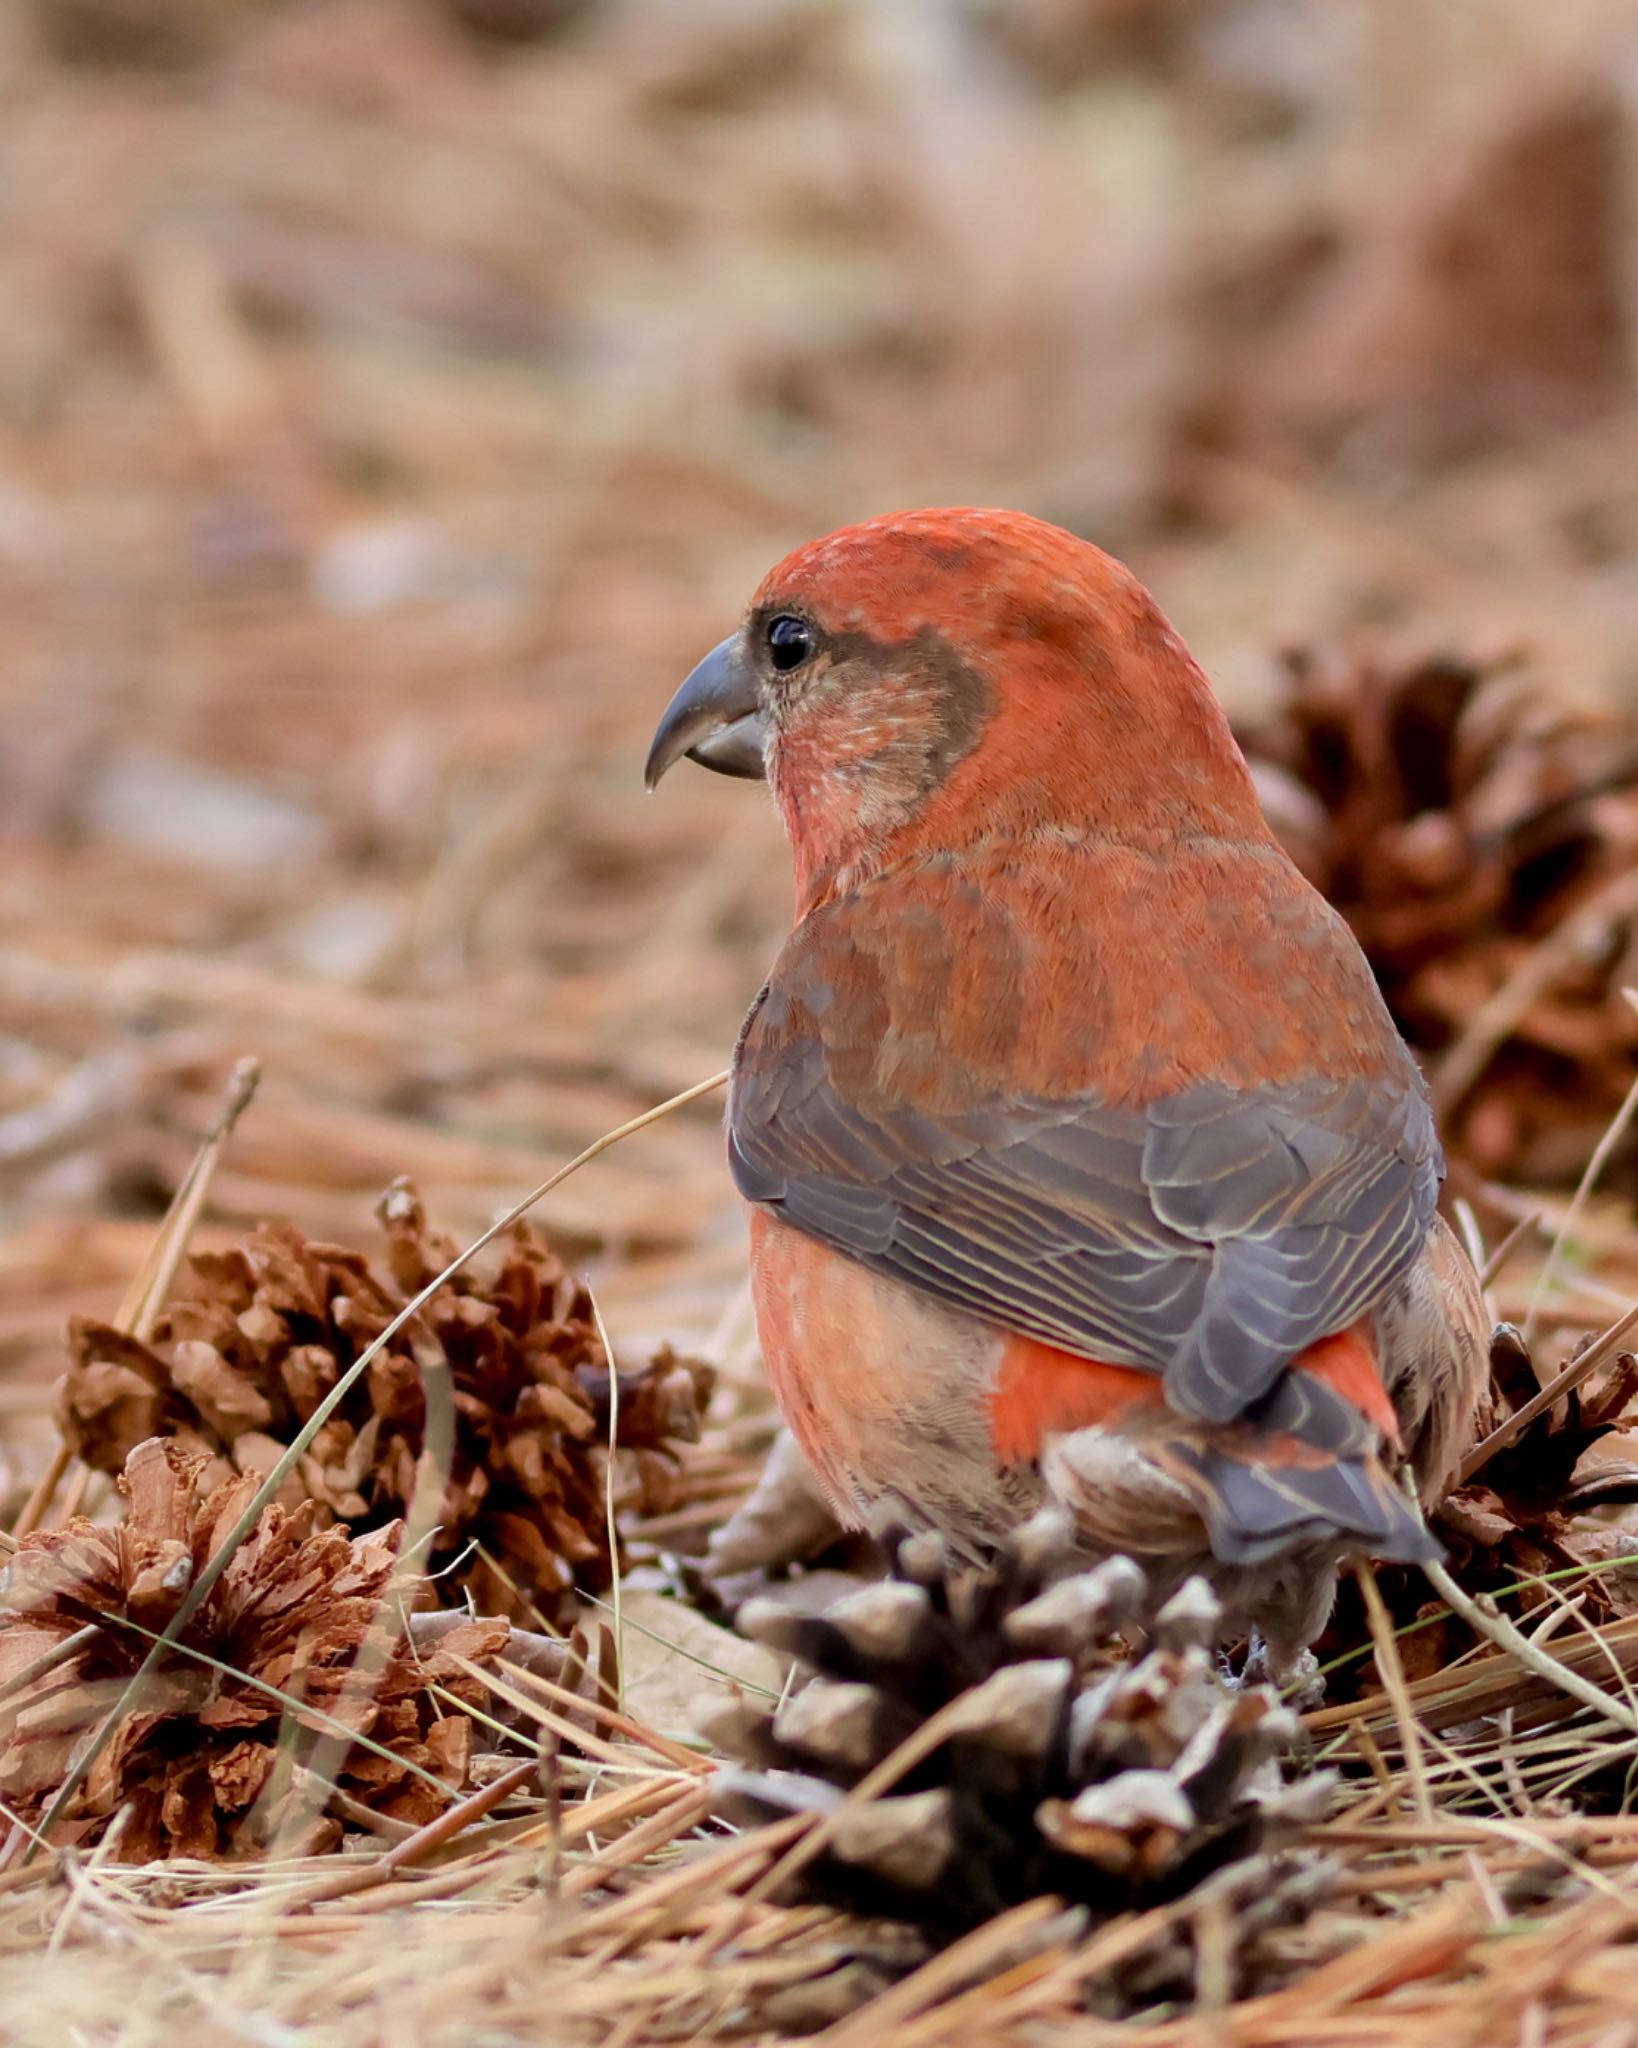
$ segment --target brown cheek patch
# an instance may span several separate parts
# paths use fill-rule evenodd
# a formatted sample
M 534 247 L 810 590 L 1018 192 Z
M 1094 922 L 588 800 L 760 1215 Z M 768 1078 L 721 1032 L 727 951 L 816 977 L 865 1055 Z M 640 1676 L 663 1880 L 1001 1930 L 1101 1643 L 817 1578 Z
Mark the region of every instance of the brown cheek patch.
M 997 1457 L 1006 1465 L 1036 1459 L 1048 1437 L 1086 1427 L 1105 1426 L 1129 1410 L 1164 1406 L 1164 1394 L 1158 1377 L 1150 1372 L 1092 1361 L 1020 1335 L 1008 1341 L 989 1400 L 990 1431 Z
M 973 749 L 996 709 L 996 694 L 987 677 L 935 628 L 924 625 L 906 639 L 888 640 L 860 630 L 825 631 L 822 636 L 822 666 L 810 679 L 794 671 L 782 688 L 789 693 L 782 715 L 790 738 L 813 765 L 867 767 L 893 801 L 911 801 L 937 788 Z M 775 676 L 771 685 L 777 701 L 783 680 Z
M 884 672 L 899 676 L 922 696 L 932 714 L 925 738 L 923 792 L 941 784 L 957 764 L 971 753 L 996 710 L 996 692 L 984 672 L 960 655 L 943 634 L 927 626 L 905 647 L 883 649 Z

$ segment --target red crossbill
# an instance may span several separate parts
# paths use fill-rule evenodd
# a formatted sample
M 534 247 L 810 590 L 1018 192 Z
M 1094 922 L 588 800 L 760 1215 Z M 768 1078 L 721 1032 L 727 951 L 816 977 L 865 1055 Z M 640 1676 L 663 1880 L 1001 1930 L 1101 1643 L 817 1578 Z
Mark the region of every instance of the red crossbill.
M 739 1036 L 728 1117 L 730 1167 L 752 1211 L 753 1295 L 768 1373 L 784 1414 L 841 1517 L 854 1526 L 932 1528 L 977 1559 L 1038 1503 L 1072 1510 L 1088 1549 L 1136 1554 L 1163 1583 L 1201 1568 L 1284 1669 L 1324 1625 L 1341 1557 L 1423 1558 L 1433 1543 L 1393 1475 L 1408 1459 L 1425 1501 L 1448 1482 L 1485 1384 L 1488 1323 L 1471 1263 L 1435 1212 L 1443 1165 L 1425 1088 L 1352 935 L 1272 838 L 1226 720 L 1204 676 L 1149 594 L 1119 562 L 1065 531 L 1013 512 L 959 509 L 881 517 L 799 548 L 765 578 L 737 631 L 698 665 L 663 716 L 647 765 L 650 787 L 683 754 L 724 773 L 767 776 L 795 858 L 796 922 Z

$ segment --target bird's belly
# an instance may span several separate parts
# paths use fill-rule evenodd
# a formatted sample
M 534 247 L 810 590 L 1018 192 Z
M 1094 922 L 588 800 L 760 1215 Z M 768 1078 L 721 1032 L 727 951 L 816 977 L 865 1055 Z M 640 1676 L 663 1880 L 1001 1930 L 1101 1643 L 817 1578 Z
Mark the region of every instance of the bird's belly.
M 895 1527 L 935 1527 L 964 1548 L 990 1545 L 1044 1497 L 1034 1467 L 1002 1468 L 993 1444 L 987 1406 L 1007 1342 L 999 1331 L 975 1319 L 960 1315 L 810 1239 L 762 1210 L 752 1209 L 752 1294 L 766 1369 L 784 1417 L 838 1511 L 848 1522 L 883 1533 Z

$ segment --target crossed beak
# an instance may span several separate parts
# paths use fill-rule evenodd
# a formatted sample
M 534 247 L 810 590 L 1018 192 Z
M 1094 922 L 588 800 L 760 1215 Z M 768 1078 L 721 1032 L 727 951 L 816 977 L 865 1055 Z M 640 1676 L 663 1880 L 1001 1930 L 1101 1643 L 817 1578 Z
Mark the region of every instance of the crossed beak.
M 654 735 L 644 771 L 645 786 L 652 791 L 664 774 L 684 755 L 719 773 L 746 778 L 764 778 L 766 728 L 757 693 L 757 677 L 744 655 L 741 636 L 736 634 L 722 641 L 693 669 L 670 702 Z

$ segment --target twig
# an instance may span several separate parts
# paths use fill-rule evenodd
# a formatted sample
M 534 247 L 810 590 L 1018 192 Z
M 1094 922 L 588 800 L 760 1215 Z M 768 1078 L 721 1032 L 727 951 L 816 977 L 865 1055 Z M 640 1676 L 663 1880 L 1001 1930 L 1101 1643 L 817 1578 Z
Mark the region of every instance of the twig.
M 449 1841 L 523 1785 L 537 1771 L 537 1760 L 530 1758 L 433 1819 L 378 1858 L 316 1883 L 296 1904 L 305 1907 L 379 1885 Z
M 1430 1559 L 1421 1568 L 1442 1599 L 1477 1632 L 1508 1653 L 1536 1675 L 1577 1700 L 1608 1723 L 1638 1735 L 1638 1714 L 1550 1655 L 1516 1627 L 1486 1596 L 1473 1597 L 1460 1587 L 1442 1563 Z
M 297 1790 L 307 1802 L 306 1811 L 315 1812 L 328 1808 L 355 1827 L 393 1844 L 407 1840 L 416 1832 L 412 1824 L 373 1809 L 347 1792 L 345 1788 L 327 1779 L 315 1780 L 306 1766 L 298 1764 L 293 1768 L 293 1778 Z

